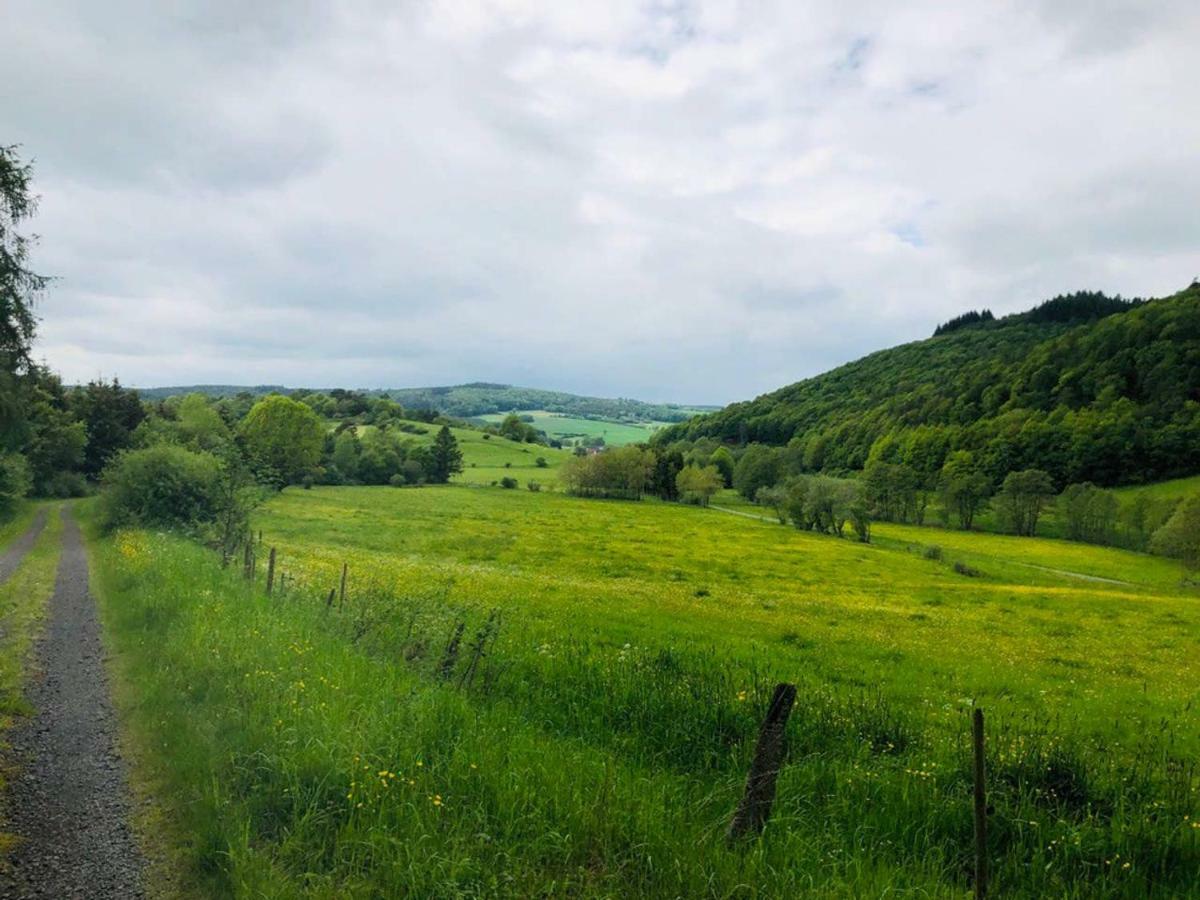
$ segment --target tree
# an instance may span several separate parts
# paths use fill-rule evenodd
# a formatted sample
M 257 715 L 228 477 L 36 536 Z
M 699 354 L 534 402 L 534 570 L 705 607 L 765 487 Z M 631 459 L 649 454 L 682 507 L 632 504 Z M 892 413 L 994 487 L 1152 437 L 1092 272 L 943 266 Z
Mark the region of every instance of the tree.
M 1189 570 L 1200 570 L 1200 494 L 1196 494 L 1182 501 L 1164 525 L 1155 532 L 1151 541 L 1151 548 L 1156 553 L 1180 559 Z
M 748 500 L 753 500 L 760 488 L 772 486 L 778 482 L 782 474 L 780 452 L 774 448 L 759 444 L 751 444 L 745 448 L 734 470 L 732 483 L 739 493 Z
M 717 466 L 713 465 L 702 467 L 690 465 L 680 470 L 676 477 L 677 492 L 685 502 L 695 503 L 702 506 L 707 506 L 712 496 L 724 487 L 724 480 Z
M 788 519 L 788 501 L 789 493 L 787 488 L 782 486 L 761 487 L 755 496 L 755 502 L 759 505 L 767 507 L 772 509 L 781 525 L 786 524 Z
M 708 464 L 715 466 L 718 470 L 722 478 L 724 488 L 729 488 L 733 486 L 733 476 L 736 463 L 732 453 L 727 446 L 720 446 L 709 457 Z
M 29 251 L 34 239 L 22 234 L 17 230 L 23 221 L 36 211 L 37 198 L 31 191 L 32 167 L 18 157 L 15 146 L 0 146 L 0 373 L 10 378 L 30 365 L 30 348 L 36 329 L 36 321 L 33 311 L 35 297 L 46 286 L 48 279 L 27 269 Z M 0 408 L 0 416 L 6 412 Z
M 1118 517 L 1119 505 L 1117 498 L 1112 492 L 1098 488 L 1089 482 L 1067 486 L 1059 497 L 1057 505 L 1063 522 L 1066 537 L 1071 540 L 1105 544 L 1111 542 Z
M 331 456 L 331 461 L 339 479 L 343 482 L 352 482 L 358 477 L 359 463 L 361 452 L 360 443 L 353 428 L 348 428 L 336 437 Z
M 1007 474 L 996 497 L 996 505 L 1002 520 L 1014 534 L 1022 536 L 1034 536 L 1040 515 L 1045 505 L 1054 495 L 1053 483 L 1048 473 L 1039 469 L 1027 469 Z
M 248 454 L 257 465 L 261 481 L 267 468 L 272 470 L 284 484 L 297 482 L 318 465 L 324 444 L 324 427 L 321 421 L 307 405 L 275 393 L 259 401 L 252 407 L 239 427 L 239 433 L 243 440 Z
M 986 503 L 991 491 L 991 482 L 984 474 L 975 468 L 972 455 L 965 451 L 958 451 L 949 456 L 941 471 L 939 489 L 944 517 L 955 517 L 961 530 L 971 530 L 976 515 Z
M 684 467 L 683 455 L 678 451 L 660 450 L 655 452 L 655 463 L 653 472 L 651 476 L 649 491 L 663 500 L 672 501 L 678 499 L 677 475 Z
M 463 455 L 453 434 L 448 426 L 443 425 L 436 437 L 431 452 L 428 479 L 431 483 L 443 484 L 448 482 L 452 474 L 463 472 Z
M 115 377 L 111 382 L 96 380 L 72 392 L 68 401 L 72 410 L 85 426 L 87 438 L 82 469 L 90 476 L 97 477 L 117 451 L 131 447 L 133 432 L 147 416 L 136 391 L 122 387 Z

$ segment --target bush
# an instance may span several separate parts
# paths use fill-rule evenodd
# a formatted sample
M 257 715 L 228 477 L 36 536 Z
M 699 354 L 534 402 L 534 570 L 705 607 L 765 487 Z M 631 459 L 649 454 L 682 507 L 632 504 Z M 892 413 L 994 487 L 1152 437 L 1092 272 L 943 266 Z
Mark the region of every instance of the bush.
M 943 551 L 940 545 L 930 545 L 925 548 L 923 554 L 925 559 L 940 561 L 943 557 Z
M 540 456 L 535 459 L 535 463 L 536 467 L 541 468 L 547 468 L 548 464 L 547 460 L 543 457 Z
M 953 565 L 953 570 L 958 574 L 968 577 L 980 577 L 982 573 L 977 569 L 961 561 L 956 561 Z
M 100 521 L 109 529 L 127 526 L 157 526 L 190 528 L 200 524 L 215 521 L 221 505 L 220 488 L 221 475 L 219 462 L 213 454 L 188 450 L 177 445 L 160 444 L 151 447 L 123 452 L 110 462 L 103 474 L 104 491 L 100 501 Z
M 519 483 L 517 479 L 509 476 L 505 476 L 500 481 L 500 487 L 507 489 L 513 489 L 517 488 Z
M 529 481 L 527 484 L 528 489 L 532 492 L 539 492 L 541 489 L 541 483 L 534 481 Z
M 18 454 L 0 454 L 0 518 L 8 516 L 17 505 L 29 492 L 32 486 L 32 477 L 31 470 L 25 458 Z
M 397 473 L 391 476 L 388 482 L 390 486 L 397 487 L 405 487 L 408 483 L 407 478 L 402 474 Z
M 59 472 L 50 477 L 43 486 L 43 494 L 48 497 L 62 499 L 80 497 L 87 495 L 88 486 L 85 477 L 80 472 Z

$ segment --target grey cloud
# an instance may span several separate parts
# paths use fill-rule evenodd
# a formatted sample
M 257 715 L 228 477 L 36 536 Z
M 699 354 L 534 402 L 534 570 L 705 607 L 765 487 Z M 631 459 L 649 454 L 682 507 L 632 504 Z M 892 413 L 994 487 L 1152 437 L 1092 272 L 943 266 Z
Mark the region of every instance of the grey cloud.
M 137 383 L 204 381 L 379 385 L 497 380 L 658 399 L 718 402 L 748 397 L 895 342 L 927 335 L 937 321 L 969 307 L 1020 308 L 1058 291 L 1087 286 L 1140 294 L 1172 290 L 1200 270 L 1196 177 L 1186 153 L 1200 143 L 1199 92 L 1189 77 L 1200 18 L 1192 3 L 1079 5 L 1036 1 L 1001 5 L 686 2 L 539 5 L 503 0 L 411 4 L 306 2 L 158 4 L 12 1 L 12 26 L 0 38 L 1 142 L 19 141 L 38 160 L 40 267 L 62 278 L 42 305 L 41 351 L 72 380 L 104 372 Z

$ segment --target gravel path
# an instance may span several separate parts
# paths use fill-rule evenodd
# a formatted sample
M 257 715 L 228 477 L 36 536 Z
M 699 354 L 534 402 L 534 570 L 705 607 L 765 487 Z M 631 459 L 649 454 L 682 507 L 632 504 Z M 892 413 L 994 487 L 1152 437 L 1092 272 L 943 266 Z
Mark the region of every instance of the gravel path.
M 10 857 L 11 871 L 0 872 L 0 899 L 19 900 L 34 898 L 109 900 L 143 897 L 140 882 L 142 860 L 129 825 L 129 794 L 117 743 L 117 724 L 107 688 L 99 626 L 94 602 L 89 594 L 86 552 L 76 522 L 64 508 L 63 551 L 50 608 L 48 629 L 37 650 L 40 675 L 29 686 L 28 697 L 38 713 L 17 725 L 10 734 L 19 772 L 12 778 L 6 805 L 10 818 L 5 827 L 21 839 Z
M 30 527 L 20 537 L 15 540 L 9 548 L 0 555 L 0 583 L 4 582 L 16 569 L 24 557 L 33 546 L 45 526 L 47 515 L 46 509 L 42 508 L 36 515 Z

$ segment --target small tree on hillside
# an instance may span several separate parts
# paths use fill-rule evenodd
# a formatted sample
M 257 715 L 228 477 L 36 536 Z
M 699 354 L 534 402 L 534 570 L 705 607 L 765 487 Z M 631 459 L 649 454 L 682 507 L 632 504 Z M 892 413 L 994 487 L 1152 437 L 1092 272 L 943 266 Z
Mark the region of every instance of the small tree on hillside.
M 991 483 L 987 476 L 977 470 L 970 452 L 960 451 L 950 455 L 943 467 L 939 483 L 939 489 L 944 517 L 948 520 L 955 519 L 962 530 L 971 530 L 975 516 L 985 505 L 991 490 Z
M 447 483 L 452 475 L 463 471 L 463 455 L 453 434 L 448 426 L 443 425 L 436 437 L 430 453 L 429 481 L 438 484 Z
M 1186 567 L 1192 570 L 1200 569 L 1200 494 L 1196 494 L 1183 501 L 1164 525 L 1155 532 L 1151 541 L 1151 547 L 1154 552 L 1180 559 Z
M 1022 536 L 1034 536 L 1039 518 L 1045 506 L 1054 496 L 1053 483 L 1048 473 L 1039 469 L 1029 469 L 1021 471 L 1008 473 L 996 498 L 997 508 L 1004 523 L 1014 534 Z
M 718 468 L 713 465 L 702 467 L 690 465 L 680 470 L 676 477 L 677 490 L 681 498 L 686 502 L 695 503 L 702 506 L 707 506 L 712 496 L 724 487 L 724 480 Z
M 273 470 L 285 484 L 297 482 L 318 465 L 324 446 L 325 427 L 309 406 L 281 395 L 271 395 L 255 403 L 241 424 L 240 432 L 249 455 L 260 471 Z

